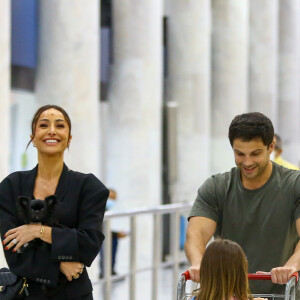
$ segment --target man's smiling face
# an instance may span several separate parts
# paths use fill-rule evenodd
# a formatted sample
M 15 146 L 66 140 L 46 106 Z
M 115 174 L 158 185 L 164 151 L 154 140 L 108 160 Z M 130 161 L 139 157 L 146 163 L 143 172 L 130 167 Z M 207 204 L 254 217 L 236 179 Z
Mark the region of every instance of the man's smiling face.
M 238 138 L 233 141 L 233 147 L 235 159 L 235 163 L 241 172 L 241 176 L 249 180 L 256 179 L 263 177 L 267 167 L 270 160 L 270 155 L 274 147 L 274 142 L 268 147 L 264 144 L 261 138 L 257 138 L 247 141 Z

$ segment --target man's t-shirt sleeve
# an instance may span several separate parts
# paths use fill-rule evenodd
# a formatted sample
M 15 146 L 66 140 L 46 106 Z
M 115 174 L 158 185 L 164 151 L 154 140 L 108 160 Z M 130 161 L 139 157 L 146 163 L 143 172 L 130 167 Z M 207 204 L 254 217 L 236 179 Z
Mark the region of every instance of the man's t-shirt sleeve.
M 294 206 L 295 204 L 294 213 L 294 217 L 295 221 L 300 218 L 300 175 L 299 175 L 296 180 L 295 185 L 295 198 L 294 196 L 295 201 Z
M 191 217 L 195 216 L 199 216 L 206 217 L 213 220 L 218 223 L 219 217 L 219 207 L 216 195 L 216 188 L 215 179 L 214 177 L 210 177 L 210 178 L 206 180 L 202 186 L 198 189 L 198 193 L 195 201 L 192 208 L 188 219 Z

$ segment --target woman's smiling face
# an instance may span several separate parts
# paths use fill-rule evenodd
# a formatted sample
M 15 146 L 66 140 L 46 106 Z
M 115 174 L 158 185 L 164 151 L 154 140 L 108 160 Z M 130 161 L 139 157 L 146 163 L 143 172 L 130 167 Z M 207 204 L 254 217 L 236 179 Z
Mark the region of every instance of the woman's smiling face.
M 35 129 L 34 136 L 32 141 L 36 146 L 37 150 L 41 153 L 51 155 L 59 153 L 63 153 L 70 143 L 72 137 L 70 134 L 70 129 L 68 124 L 65 119 L 64 115 L 59 111 L 53 108 L 51 108 L 41 113 L 35 125 Z

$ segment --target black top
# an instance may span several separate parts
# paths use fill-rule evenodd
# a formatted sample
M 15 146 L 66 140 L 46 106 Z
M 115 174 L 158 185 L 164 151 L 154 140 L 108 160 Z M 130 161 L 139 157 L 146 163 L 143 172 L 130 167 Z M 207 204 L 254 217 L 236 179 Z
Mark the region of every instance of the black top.
M 85 174 L 69 170 L 65 163 L 55 192 L 58 202 L 56 209 L 57 216 L 62 227 L 52 227 L 52 242 L 51 247 L 31 248 L 23 253 L 14 253 L 10 250 L 4 250 L 5 256 L 11 271 L 19 275 L 47 286 L 56 286 L 60 272 L 60 262 L 67 261 L 72 261 L 81 262 L 86 266 L 90 266 L 97 255 L 104 240 L 104 236 L 101 232 L 101 227 L 103 220 L 106 204 L 109 193 L 108 189 L 92 174 Z M 8 230 L 22 225 L 22 222 L 18 219 L 17 214 L 16 203 L 17 197 L 22 196 L 32 197 L 38 165 L 33 170 L 16 172 L 11 174 L 0 183 L 0 231 L 2 240 L 4 235 Z M 77 297 L 92 291 L 92 287 L 85 267 L 84 271 L 77 280 L 73 280 L 67 284 L 66 289 L 67 294 L 72 298 L 76 295 Z

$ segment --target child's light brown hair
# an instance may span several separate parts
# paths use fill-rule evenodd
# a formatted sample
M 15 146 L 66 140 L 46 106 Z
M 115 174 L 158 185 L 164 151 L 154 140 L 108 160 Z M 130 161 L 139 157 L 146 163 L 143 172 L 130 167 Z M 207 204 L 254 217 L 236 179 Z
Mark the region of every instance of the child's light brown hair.
M 248 275 L 248 263 L 244 252 L 238 244 L 232 241 L 224 239 L 218 239 L 211 243 L 206 249 L 202 259 L 200 271 L 200 287 L 199 292 L 196 298 L 198 300 L 230 300 L 233 296 L 238 300 L 242 300 L 253 299 L 249 290 Z

